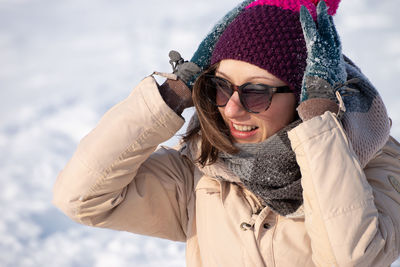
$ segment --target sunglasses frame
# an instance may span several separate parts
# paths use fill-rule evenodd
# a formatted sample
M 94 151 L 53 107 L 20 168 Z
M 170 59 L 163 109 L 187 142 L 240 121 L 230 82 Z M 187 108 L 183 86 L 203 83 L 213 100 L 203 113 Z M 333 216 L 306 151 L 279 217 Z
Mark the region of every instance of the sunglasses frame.
M 261 112 L 265 111 L 270 107 L 272 100 L 273 95 L 276 93 L 293 93 L 289 86 L 272 86 L 265 84 L 259 83 L 255 84 L 248 82 L 238 86 L 234 84 L 228 80 L 213 74 L 205 74 L 205 78 L 208 79 L 213 79 L 220 80 L 228 84 L 232 92 L 227 101 L 224 105 L 217 105 L 216 100 L 214 101 L 209 96 L 208 98 L 211 103 L 218 107 L 225 107 L 236 90 L 238 93 L 240 102 L 244 109 L 248 112 L 257 114 Z M 243 99 L 242 93 L 244 88 L 250 84 L 254 85 L 258 85 L 264 87 L 266 93 L 268 89 L 269 90 L 270 96 L 268 99 L 268 104 L 266 108 L 264 110 L 260 111 L 252 111 L 245 103 Z M 216 89 L 215 92 L 216 94 Z

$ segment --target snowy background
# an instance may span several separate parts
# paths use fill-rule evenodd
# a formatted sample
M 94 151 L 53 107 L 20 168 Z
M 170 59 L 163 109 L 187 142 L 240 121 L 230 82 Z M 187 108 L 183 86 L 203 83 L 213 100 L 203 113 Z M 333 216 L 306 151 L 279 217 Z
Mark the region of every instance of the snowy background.
M 177 49 L 187 58 L 191 57 L 198 44 L 215 22 L 240 1 L 224 0 L 181 1 L 177 0 L 130 1 L 126 0 L 0 0 L 0 242 L 0 267 L 33 266 L 81 267 L 138 266 L 142 267 L 159 266 L 184 266 L 184 244 L 119 232 L 82 226 L 68 219 L 51 204 L 53 184 L 58 173 L 70 158 L 80 139 L 93 127 L 105 111 L 128 95 L 131 89 L 145 76 L 154 70 L 169 71 L 168 56 L 169 49 Z M 341 35 L 345 53 L 353 59 L 380 90 L 393 122 L 392 135 L 400 139 L 400 18 L 398 14 L 400 0 L 342 0 L 336 19 L 338 31 Z

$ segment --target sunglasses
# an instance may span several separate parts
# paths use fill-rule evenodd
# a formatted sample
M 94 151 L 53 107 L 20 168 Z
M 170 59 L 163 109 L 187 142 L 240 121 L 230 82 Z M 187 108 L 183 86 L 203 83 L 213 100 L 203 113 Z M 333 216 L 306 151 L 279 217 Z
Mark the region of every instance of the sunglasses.
M 294 93 L 288 86 L 281 86 L 277 87 L 264 84 L 258 84 L 248 83 L 238 86 L 223 78 L 210 74 L 205 74 L 205 85 L 208 97 L 211 102 L 218 107 L 224 107 L 228 102 L 235 91 L 237 91 L 239 96 L 240 101 L 245 110 L 252 113 L 259 113 L 268 109 L 271 103 L 272 98 L 274 93 Z

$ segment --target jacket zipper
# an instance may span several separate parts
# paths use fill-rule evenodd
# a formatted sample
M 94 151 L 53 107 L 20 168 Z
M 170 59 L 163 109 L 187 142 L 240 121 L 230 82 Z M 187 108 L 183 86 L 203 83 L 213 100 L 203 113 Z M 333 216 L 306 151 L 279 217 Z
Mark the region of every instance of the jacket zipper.
M 271 255 L 273 266 L 271 267 L 275 267 L 276 266 L 275 262 L 274 251 L 274 239 L 279 219 L 279 215 L 276 215 L 275 224 L 273 228 L 273 231 L 271 239 Z

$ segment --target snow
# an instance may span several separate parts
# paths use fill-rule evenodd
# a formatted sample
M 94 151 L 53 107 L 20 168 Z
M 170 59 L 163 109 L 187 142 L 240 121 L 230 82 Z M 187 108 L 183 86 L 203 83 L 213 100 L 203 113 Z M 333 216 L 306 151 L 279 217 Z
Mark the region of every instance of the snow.
M 73 153 L 79 140 L 93 127 L 106 110 L 129 94 L 131 89 L 145 76 L 156 70 L 169 72 L 168 51 L 175 48 L 186 58 L 190 58 L 200 42 L 217 20 L 240 1 L 224 0 L 183 1 L 173 0 L 138 1 L 76 0 L 57 1 L 47 0 L 0 0 L 0 183 L 0 266 L 94 266 L 98 267 L 113 266 L 185 266 L 184 244 L 104 229 L 97 229 L 80 225 L 67 218 L 51 204 L 52 188 L 57 175 Z M 392 135 L 400 139 L 400 105 L 398 75 L 400 71 L 400 32 L 396 1 L 351 0 L 341 2 L 336 20 L 345 53 L 355 61 L 380 91 L 393 121 Z M 185 117 L 189 117 L 192 111 L 186 111 Z M 168 144 L 176 142 L 174 137 Z

